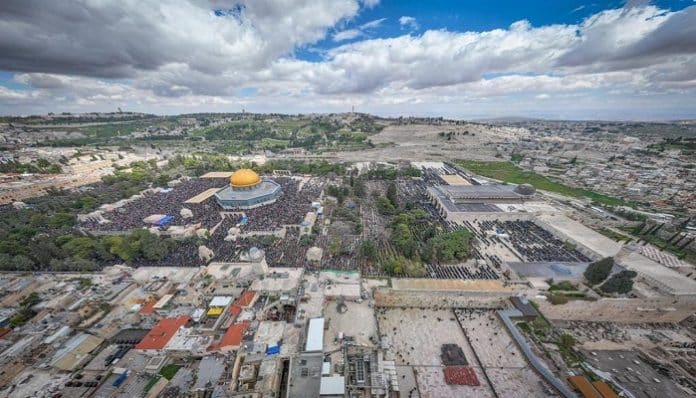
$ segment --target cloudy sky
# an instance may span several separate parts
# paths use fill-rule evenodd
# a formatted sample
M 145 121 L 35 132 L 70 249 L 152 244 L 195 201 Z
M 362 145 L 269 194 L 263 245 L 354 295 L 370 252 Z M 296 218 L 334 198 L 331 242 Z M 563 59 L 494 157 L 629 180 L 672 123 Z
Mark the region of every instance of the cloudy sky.
M 73 0 L 69 1 L 1 0 L 0 5 L 0 114 L 129 110 L 165 114 L 206 111 L 217 112 L 340 112 L 352 110 L 385 115 L 430 115 L 463 118 L 514 116 L 585 119 L 661 119 L 696 118 L 696 1 L 547 1 L 247 0 Z

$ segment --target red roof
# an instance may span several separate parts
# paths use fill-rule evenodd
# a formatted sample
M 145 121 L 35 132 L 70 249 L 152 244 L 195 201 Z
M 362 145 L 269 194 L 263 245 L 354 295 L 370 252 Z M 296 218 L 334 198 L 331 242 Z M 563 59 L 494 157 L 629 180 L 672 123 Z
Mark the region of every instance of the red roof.
M 479 386 L 480 383 L 475 372 L 472 368 L 468 367 L 460 366 L 450 366 L 444 368 L 443 371 L 446 383 L 452 385 L 460 385 Z
M 567 379 L 573 387 L 579 391 L 583 397 L 588 398 L 602 398 L 602 396 L 592 385 L 587 377 L 580 375 L 572 376 Z
M 256 292 L 252 291 L 243 291 L 239 298 L 237 298 L 233 304 L 242 307 L 248 307 L 254 300 L 256 296 Z
M 139 312 L 141 314 L 150 314 L 154 312 L 154 306 L 158 301 L 158 299 L 154 298 L 154 297 L 145 302 L 145 303 Z
M 239 315 L 242 310 L 241 306 L 235 305 L 234 304 L 230 306 L 231 319 L 234 320 Z
M 244 334 L 250 325 L 250 321 L 242 321 L 242 322 L 231 325 L 227 330 L 225 334 L 218 345 L 218 348 L 227 347 L 236 347 L 240 346 L 243 338 Z
M 185 325 L 190 321 L 190 317 L 186 316 L 182 316 L 175 318 L 167 318 L 160 320 L 156 326 L 148 332 L 148 333 L 135 348 L 144 350 L 157 349 L 162 349 L 179 329 L 181 327 Z
M 10 332 L 11 332 L 12 329 L 3 327 L 4 328 L 0 328 L 0 338 L 2 338 Z
M 619 398 L 619 396 L 614 392 L 610 386 L 603 381 L 595 381 L 591 383 L 595 388 L 602 396 L 604 398 Z

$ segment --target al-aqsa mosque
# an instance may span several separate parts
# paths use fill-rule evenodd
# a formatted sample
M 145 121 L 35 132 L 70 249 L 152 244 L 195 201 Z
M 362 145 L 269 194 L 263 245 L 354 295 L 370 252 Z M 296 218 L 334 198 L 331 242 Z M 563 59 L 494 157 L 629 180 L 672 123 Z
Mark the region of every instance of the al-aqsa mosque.
M 248 169 L 239 169 L 232 174 L 229 179 L 229 185 L 221 189 L 214 194 L 219 205 L 225 209 L 231 210 L 238 209 L 249 209 L 261 206 L 275 202 L 282 192 L 281 186 L 277 183 L 270 179 L 260 177 L 255 171 Z

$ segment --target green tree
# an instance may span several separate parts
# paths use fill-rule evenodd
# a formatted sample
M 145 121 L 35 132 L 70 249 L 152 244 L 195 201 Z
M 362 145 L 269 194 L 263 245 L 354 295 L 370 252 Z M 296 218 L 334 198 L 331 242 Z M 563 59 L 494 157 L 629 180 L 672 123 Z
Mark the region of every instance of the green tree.
M 379 196 L 376 200 L 375 205 L 379 213 L 383 215 L 393 215 L 396 210 L 391 201 L 387 197 L 383 196 Z
M 32 258 L 39 267 L 39 268 L 43 268 L 50 263 L 51 259 L 65 257 L 65 253 L 54 241 L 49 235 L 41 234 L 36 236 L 30 241 L 27 243 L 28 251 L 31 255 Z
M 431 260 L 433 259 L 439 262 L 447 263 L 464 260 L 469 256 L 471 233 L 467 230 L 452 231 L 454 232 L 443 233 L 435 236 L 428 241 L 426 245 L 426 252 Z
M 6 253 L 0 253 L 0 270 L 6 271 L 11 270 L 13 269 L 12 258 L 12 256 Z
M 637 276 L 636 272 L 628 270 L 624 270 L 611 276 L 607 281 L 600 286 L 601 290 L 606 293 L 613 293 L 624 294 L 628 293 L 632 290 L 633 286 L 633 279 Z
M 585 279 L 592 285 L 596 285 L 600 283 L 606 279 L 609 275 L 614 264 L 614 260 L 612 257 L 608 257 L 594 262 L 590 264 L 584 273 Z
M 136 244 L 140 242 L 131 242 L 120 236 L 105 236 L 102 240 L 104 247 L 112 254 L 124 261 L 131 261 L 137 257 L 140 249 Z
M 67 212 L 58 212 L 51 216 L 49 220 L 49 224 L 54 227 L 58 228 L 67 229 L 71 227 L 75 224 L 76 220 L 75 215 Z
M 371 240 L 363 240 L 359 246 L 358 253 L 361 258 L 372 262 L 376 261 L 377 257 L 377 249 L 375 243 Z
M 47 219 L 46 215 L 42 213 L 36 212 L 31 215 L 30 220 L 30 224 L 35 227 L 43 226 L 43 225 L 47 224 Z
M 91 238 L 87 237 L 75 237 L 63 245 L 62 248 L 64 250 L 71 256 L 76 257 L 82 259 L 87 259 L 92 257 L 94 253 L 95 243 Z
M 12 261 L 13 265 L 16 270 L 26 271 L 33 270 L 35 264 L 32 259 L 27 256 L 19 254 L 13 257 Z
M 354 181 L 353 188 L 353 193 L 356 197 L 361 198 L 365 196 L 366 191 L 365 184 L 362 178 L 359 178 Z
M 385 195 L 389 200 L 394 208 L 398 207 L 398 199 L 396 185 L 393 181 L 388 186 L 387 188 L 386 195 Z
M 568 350 L 572 349 L 576 343 L 576 342 L 575 338 L 571 335 L 567 334 L 563 333 L 565 334 L 561 334 L 558 341 L 558 345 L 561 349 Z
M 407 224 L 400 223 L 394 226 L 392 231 L 391 242 L 400 253 L 407 258 L 413 259 L 417 253 L 417 243 Z
M 139 245 L 143 257 L 148 260 L 161 260 L 169 254 L 170 248 L 168 242 L 145 230 L 139 230 L 134 232 L 139 242 L 138 247 Z
M 0 253 L 5 253 L 13 256 L 15 255 L 22 254 L 26 253 L 26 251 L 22 244 L 16 239 L 8 238 L 8 239 L 0 241 Z
M 568 298 L 563 293 L 557 292 L 552 292 L 548 297 L 549 302 L 554 305 L 566 304 L 568 302 Z
M 80 207 L 84 210 L 91 210 L 97 207 L 97 200 L 95 197 L 89 196 L 84 196 L 80 198 Z

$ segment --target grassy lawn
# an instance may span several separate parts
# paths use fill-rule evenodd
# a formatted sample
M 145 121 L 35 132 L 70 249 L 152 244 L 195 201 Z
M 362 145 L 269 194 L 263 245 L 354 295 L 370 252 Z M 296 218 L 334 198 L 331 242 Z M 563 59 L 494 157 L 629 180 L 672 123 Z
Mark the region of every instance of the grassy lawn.
M 611 206 L 626 205 L 635 207 L 635 203 L 626 201 L 622 199 L 587 190 L 581 188 L 571 187 L 542 175 L 531 171 L 524 170 L 512 163 L 507 161 L 484 161 L 462 160 L 457 162 L 458 164 L 474 173 L 505 182 L 517 184 L 528 183 L 541 190 L 557 193 L 566 196 L 578 198 L 589 198 L 594 202 Z
M 613 240 L 618 241 L 628 241 L 626 242 L 633 240 L 630 237 L 623 234 L 621 234 L 613 230 L 611 230 L 607 228 L 603 228 L 599 230 L 600 233 L 608 237 Z
M 162 368 L 159 373 L 160 375 L 164 377 L 168 380 L 171 380 L 177 372 L 180 367 L 177 365 L 173 364 L 169 364 L 162 367 Z
M 157 383 L 161 376 L 157 375 L 156 375 L 152 377 L 144 387 L 144 392 L 146 393 Z

